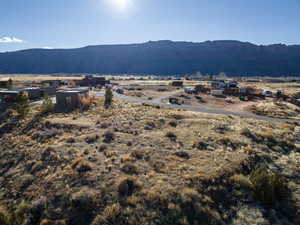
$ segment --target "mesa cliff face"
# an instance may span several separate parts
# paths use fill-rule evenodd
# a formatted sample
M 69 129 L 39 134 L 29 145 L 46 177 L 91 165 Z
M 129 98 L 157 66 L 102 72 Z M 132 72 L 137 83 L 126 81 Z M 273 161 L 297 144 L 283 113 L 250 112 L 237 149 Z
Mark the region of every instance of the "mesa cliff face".
M 300 45 L 291 45 L 289 46 L 280 44 L 264 46 L 260 45 L 255 45 L 247 42 L 231 41 L 208 41 L 200 43 L 184 42 L 167 41 L 150 41 L 146 43 L 139 44 L 117 45 L 108 45 L 88 46 L 83 48 L 73 49 L 32 49 L 13 52 L 0 53 L 0 73 L 30 73 L 34 74 L 43 73 L 88 73 L 131 74 L 158 74 L 163 75 L 193 73 L 199 71 L 203 73 L 214 74 L 224 72 L 230 75 L 242 76 L 245 75 L 264 75 L 275 76 L 292 75 L 297 76 L 300 72 Z

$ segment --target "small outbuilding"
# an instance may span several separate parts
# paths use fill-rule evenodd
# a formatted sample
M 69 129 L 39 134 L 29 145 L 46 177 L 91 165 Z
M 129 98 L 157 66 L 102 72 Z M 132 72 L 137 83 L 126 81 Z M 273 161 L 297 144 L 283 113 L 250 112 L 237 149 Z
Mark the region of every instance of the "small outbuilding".
M 13 103 L 16 101 L 17 97 L 20 93 L 21 92 L 25 92 L 27 95 L 29 100 L 35 100 L 39 99 L 43 96 L 43 92 L 41 88 L 35 87 L 32 87 L 28 88 L 20 88 L 8 90 L 0 91 L 0 98 L 2 103 Z
M 111 83 L 110 82 L 108 79 L 107 81 L 105 77 L 101 77 L 89 75 L 87 76 L 85 76 L 85 78 L 79 81 L 79 85 L 81 86 L 92 87 L 100 86 L 104 86 Z
M 173 81 L 172 83 L 171 81 L 171 86 L 182 87 L 183 87 L 183 81 Z
M 48 87 L 45 87 L 41 88 L 41 95 L 44 96 L 46 95 L 51 96 L 56 94 L 56 87 L 52 86 Z
M 88 89 L 69 89 L 71 90 L 67 90 L 61 91 L 56 93 L 56 105 L 57 109 L 62 110 L 72 110 L 80 107 L 81 105 L 81 99 L 89 96 L 89 92 Z
M 57 88 L 61 86 L 62 84 L 63 83 L 59 80 L 44 80 L 46 81 L 42 81 L 42 84 L 46 86 L 47 87 L 53 87 Z
M 12 79 L 10 78 L 0 78 L 0 88 L 11 88 L 13 83 Z

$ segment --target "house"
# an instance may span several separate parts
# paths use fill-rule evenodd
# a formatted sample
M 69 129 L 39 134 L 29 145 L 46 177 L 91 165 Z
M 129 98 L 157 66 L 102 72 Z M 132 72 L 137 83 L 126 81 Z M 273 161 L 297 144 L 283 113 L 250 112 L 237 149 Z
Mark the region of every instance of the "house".
M 0 97 L 2 104 L 3 102 L 10 103 L 14 103 L 17 97 L 20 93 L 21 92 L 25 92 L 27 95 L 29 100 L 35 100 L 39 99 L 43 96 L 43 92 L 42 88 L 35 87 L 31 87 L 29 88 L 20 88 L 8 90 L 0 91 Z
M 187 94 L 195 94 L 196 92 L 195 88 L 189 87 L 185 88 L 184 87 L 184 92 Z
M 89 92 L 88 89 L 71 89 L 62 91 L 56 93 L 56 105 L 57 109 L 62 110 L 72 110 L 80 107 L 81 105 L 81 100 L 83 97 L 87 97 L 89 96 Z
M 42 84 L 45 86 L 53 87 L 57 88 L 61 86 L 62 84 L 63 83 L 59 80 L 44 80 L 46 81 L 42 81 Z
M 171 86 L 182 87 L 183 85 L 183 81 L 173 81 L 172 83 L 171 81 Z
M 79 85 L 81 86 L 92 87 L 101 86 L 105 86 L 106 84 L 110 84 L 110 82 L 108 79 L 107 81 L 105 77 L 98 77 L 90 75 L 86 76 L 85 77 L 85 78 L 79 81 Z
M 225 88 L 226 84 L 225 81 L 221 80 L 217 81 L 213 81 L 211 82 L 211 86 L 214 90 L 215 89 Z
M 7 90 L 0 91 L 0 102 L 3 103 L 15 103 L 19 94 L 24 91 L 27 95 L 29 100 L 36 100 L 41 98 L 46 95 L 54 95 L 56 92 L 56 88 L 50 87 L 39 88 L 37 87 L 32 87 L 28 88 L 19 88 L 15 89 Z
M 41 90 L 41 95 L 42 97 L 46 95 L 51 96 L 51 95 L 55 95 L 56 93 L 56 87 L 51 86 L 49 87 L 42 87 Z
M 15 103 L 17 99 L 20 92 L 15 90 L 7 90 L 3 91 L 0 91 L 0 103 L 3 104 L 7 103 L 10 104 Z
M 0 78 L 0 88 L 11 88 L 12 84 L 12 79 L 10 78 Z
M 211 90 L 211 95 L 216 96 L 223 96 L 223 90 L 219 90 L 221 89 L 217 90 Z

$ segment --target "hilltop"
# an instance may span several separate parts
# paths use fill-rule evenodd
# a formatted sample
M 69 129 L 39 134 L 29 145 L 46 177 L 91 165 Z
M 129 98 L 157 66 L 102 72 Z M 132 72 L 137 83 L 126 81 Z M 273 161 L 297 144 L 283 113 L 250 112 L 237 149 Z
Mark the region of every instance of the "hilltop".
M 300 192 L 299 179 L 299 142 L 300 129 L 297 124 L 265 121 L 228 116 L 189 112 L 180 110 L 172 110 L 115 100 L 112 108 L 107 109 L 103 108 L 103 99 L 99 98 L 88 111 L 76 111 L 69 113 L 53 113 L 42 116 L 38 114 L 39 106 L 34 107 L 28 116 L 23 119 L 11 113 L 1 118 L 0 129 L 0 187 L 0 223 L 7 225 L 23 224 L 38 225 L 130 225 L 164 225 L 171 224 L 178 225 L 241 224 L 245 225 L 298 224 L 300 208 L 299 201 Z M 11 223 L 7 222 L 7 218 L 14 219 Z M 267 171 L 273 171 L 277 176 Z M 260 166 L 265 165 L 268 169 Z
M 300 74 L 300 45 L 285 45 L 281 44 L 267 45 L 257 45 L 245 42 L 227 40 L 219 41 L 208 41 L 199 43 L 189 42 L 175 42 L 167 40 L 161 41 L 151 41 L 139 44 L 109 45 L 104 45 L 90 46 L 74 49 L 32 49 L 13 52 L 0 53 L 0 73 L 44 74 L 51 73 L 91 73 L 114 74 L 158 74 L 162 75 L 194 73 L 198 71 L 210 74 L 217 74 L 221 72 L 236 76 L 247 75 L 265 75 L 274 76 L 291 75 L 296 76 Z

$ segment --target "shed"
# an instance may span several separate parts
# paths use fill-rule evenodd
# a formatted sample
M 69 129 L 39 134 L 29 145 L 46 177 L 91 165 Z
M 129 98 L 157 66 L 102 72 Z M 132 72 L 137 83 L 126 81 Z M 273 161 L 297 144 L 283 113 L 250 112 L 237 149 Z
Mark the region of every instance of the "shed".
M 42 81 L 42 84 L 46 85 L 46 86 L 58 88 L 60 85 L 61 87 L 62 82 L 59 80 L 44 80 L 46 81 Z
M 172 83 L 171 81 L 171 86 L 182 87 L 183 85 L 183 81 L 173 81 Z
M 0 78 L 0 88 L 11 88 L 12 84 L 12 79 L 10 78 Z
M 101 77 L 89 75 L 90 76 L 85 76 L 85 78 L 81 80 L 80 79 L 79 85 L 82 86 L 90 86 L 94 87 L 99 86 L 105 86 L 106 84 L 110 84 L 110 81 L 105 78 L 106 77 Z
M 225 81 L 221 80 L 219 81 L 212 81 L 211 83 L 211 87 L 215 89 L 221 88 L 225 88 L 226 86 L 226 85 Z
M 42 97 L 42 89 L 40 88 L 35 87 L 31 87 L 29 88 L 20 88 L 8 90 L 0 91 L 0 96 L 1 102 L 12 103 L 14 103 L 16 99 L 20 92 L 24 92 L 27 93 L 29 100 L 34 100 L 38 99 Z
M 223 94 L 223 90 L 217 89 L 219 90 L 211 90 L 211 95 L 216 96 L 222 96 Z
M 17 99 L 18 95 L 21 92 L 14 90 L 7 90 L 3 91 L 0 91 L 0 103 L 4 104 L 5 103 L 15 103 Z
M 56 93 L 56 107 L 60 110 L 70 110 L 78 108 L 81 106 L 81 99 L 84 97 L 88 97 L 89 93 L 88 89 L 71 89 L 62 91 Z
M 42 96 L 48 95 L 49 96 L 57 94 L 56 93 L 56 87 L 52 86 L 50 87 L 45 87 L 41 88 L 42 95 L 41 93 Z

